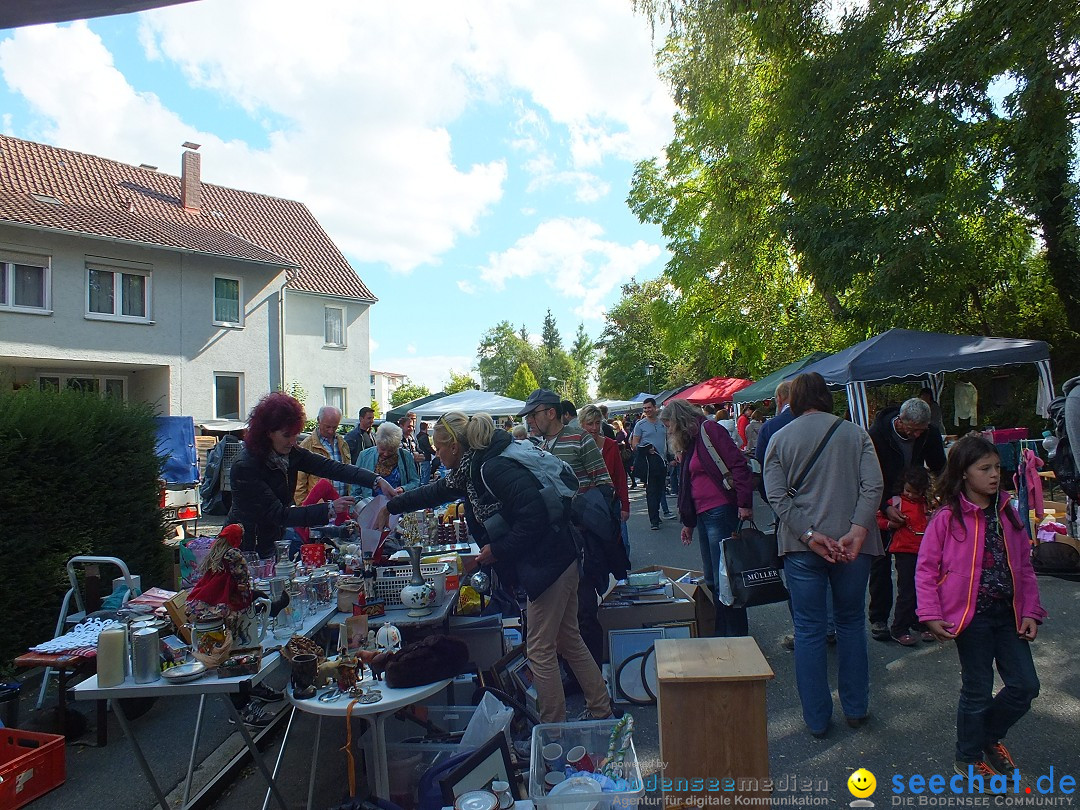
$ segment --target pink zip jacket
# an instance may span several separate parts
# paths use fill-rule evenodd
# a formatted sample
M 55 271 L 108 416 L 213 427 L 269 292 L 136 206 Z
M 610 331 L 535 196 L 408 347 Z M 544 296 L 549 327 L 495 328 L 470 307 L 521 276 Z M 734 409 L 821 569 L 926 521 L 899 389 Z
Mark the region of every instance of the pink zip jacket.
M 958 634 L 969 625 L 975 613 L 985 542 L 985 517 L 982 510 L 961 495 L 962 526 L 947 506 L 939 509 L 930 520 L 920 546 L 916 569 L 917 613 L 920 621 L 939 620 L 953 623 L 950 633 Z M 1018 632 L 1022 618 L 1029 617 L 1040 623 L 1047 615 L 1040 602 L 1037 581 L 1030 559 L 1030 541 L 1021 529 L 1015 528 L 1005 510 L 1013 510 L 1007 499 L 1002 499 L 999 513 L 1013 586 L 1013 605 Z

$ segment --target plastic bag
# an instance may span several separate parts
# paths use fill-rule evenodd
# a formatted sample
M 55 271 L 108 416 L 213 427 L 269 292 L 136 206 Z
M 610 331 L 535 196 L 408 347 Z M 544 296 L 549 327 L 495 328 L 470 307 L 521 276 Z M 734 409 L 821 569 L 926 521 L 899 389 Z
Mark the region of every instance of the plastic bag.
M 481 608 L 481 602 L 479 593 L 469 585 L 464 585 L 459 590 L 458 601 L 455 610 L 456 615 L 463 616 L 479 615 Z
M 499 732 L 507 734 L 507 742 L 510 746 L 509 731 L 510 723 L 513 717 L 513 709 L 506 706 L 497 698 L 486 691 L 470 720 L 461 740 L 461 747 L 479 748 L 489 741 Z

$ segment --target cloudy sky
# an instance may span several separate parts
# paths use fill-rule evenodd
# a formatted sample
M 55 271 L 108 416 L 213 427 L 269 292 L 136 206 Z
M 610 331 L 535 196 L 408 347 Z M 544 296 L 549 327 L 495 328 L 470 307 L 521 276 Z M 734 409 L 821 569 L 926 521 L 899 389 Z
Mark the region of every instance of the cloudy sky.
M 671 136 L 672 101 L 655 72 L 648 20 L 632 14 L 630 0 L 364 3 L 347 0 L 306 4 L 301 14 L 295 0 L 204 0 L 148 13 L 0 32 L 0 127 L 6 134 L 179 174 L 182 141 L 200 142 L 204 181 L 300 200 L 310 207 L 380 301 L 372 310 L 372 367 L 404 373 L 436 390 L 452 371 L 473 368 L 479 335 L 504 318 L 537 334 L 550 307 L 568 347 L 580 321 L 595 338 L 624 281 L 656 277 L 665 259 L 659 230 L 638 224 L 624 203 L 634 162 L 659 154 Z

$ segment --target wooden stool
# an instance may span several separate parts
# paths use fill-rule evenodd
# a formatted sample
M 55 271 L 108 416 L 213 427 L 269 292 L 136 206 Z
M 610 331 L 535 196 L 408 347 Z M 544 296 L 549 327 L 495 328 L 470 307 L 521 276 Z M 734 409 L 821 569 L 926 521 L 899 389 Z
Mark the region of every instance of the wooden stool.
M 63 654 L 55 654 L 28 652 L 14 659 L 14 665 L 20 668 L 50 667 L 58 673 L 58 716 L 56 733 L 66 736 L 67 712 L 67 680 L 74 675 L 90 676 L 96 672 L 96 657 L 87 657 Z M 107 743 L 107 701 L 99 700 L 96 704 L 97 732 L 97 746 L 104 747 Z
M 665 765 L 662 783 L 666 809 L 685 807 L 694 801 L 740 796 L 768 799 L 770 793 L 765 682 L 775 675 L 752 637 L 657 640 L 655 647 L 658 679 L 660 758 Z

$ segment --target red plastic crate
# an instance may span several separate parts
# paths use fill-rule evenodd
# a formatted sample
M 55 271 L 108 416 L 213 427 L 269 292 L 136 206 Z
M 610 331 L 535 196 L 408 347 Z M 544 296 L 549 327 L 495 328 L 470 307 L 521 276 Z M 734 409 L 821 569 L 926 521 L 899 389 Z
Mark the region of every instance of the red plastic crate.
M 16 810 L 64 783 L 66 776 L 65 738 L 60 735 L 24 731 L 17 729 L 2 728 L 0 732 L 0 809 L 5 810 Z

